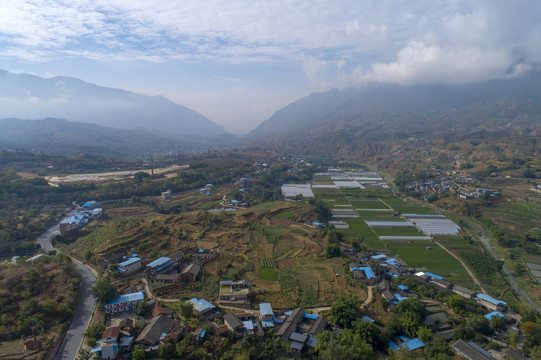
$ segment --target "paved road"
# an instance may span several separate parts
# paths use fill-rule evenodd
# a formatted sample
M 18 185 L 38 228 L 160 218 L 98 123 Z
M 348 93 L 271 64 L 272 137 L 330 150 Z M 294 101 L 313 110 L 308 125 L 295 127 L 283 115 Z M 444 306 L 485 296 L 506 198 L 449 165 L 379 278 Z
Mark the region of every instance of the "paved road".
M 58 231 L 58 224 L 59 224 L 61 220 L 56 222 L 51 226 L 51 227 L 39 236 L 37 240 L 44 251 L 49 251 L 54 250 L 50 242 L 51 237 L 55 234 L 54 233 Z M 72 217 L 77 211 L 77 209 L 74 209 L 69 212 L 66 215 L 62 220 L 68 218 Z
M 69 330 L 55 359 L 62 359 L 71 360 L 76 359 L 83 337 L 83 333 L 88 325 L 95 307 L 95 302 L 93 297 L 89 294 L 89 290 L 94 284 L 96 277 L 89 268 L 78 261 L 74 260 L 75 264 L 81 275 L 81 289 L 79 297 L 79 304 Z M 48 251 L 53 250 L 50 240 L 57 228 L 59 222 L 56 222 L 37 239 L 43 250 Z M 73 209 L 67 214 L 65 218 L 69 218 L 75 214 L 77 210 Z

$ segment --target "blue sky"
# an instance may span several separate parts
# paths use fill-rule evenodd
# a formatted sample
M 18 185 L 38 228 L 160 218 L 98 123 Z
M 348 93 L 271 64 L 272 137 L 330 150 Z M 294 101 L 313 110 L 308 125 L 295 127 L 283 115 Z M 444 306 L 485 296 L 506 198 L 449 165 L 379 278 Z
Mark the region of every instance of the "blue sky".
M 234 133 L 247 133 L 282 107 L 314 91 L 322 91 L 335 87 L 362 86 L 370 82 L 389 82 L 405 85 L 421 83 L 462 83 L 509 77 L 537 70 L 541 61 L 541 2 L 537 0 L 415 0 L 354 0 L 241 1 L 231 0 L 1 0 L 0 5 L 0 69 L 32 73 L 41 76 L 68 75 L 105 86 L 121 88 L 149 95 L 162 95 L 202 113 Z

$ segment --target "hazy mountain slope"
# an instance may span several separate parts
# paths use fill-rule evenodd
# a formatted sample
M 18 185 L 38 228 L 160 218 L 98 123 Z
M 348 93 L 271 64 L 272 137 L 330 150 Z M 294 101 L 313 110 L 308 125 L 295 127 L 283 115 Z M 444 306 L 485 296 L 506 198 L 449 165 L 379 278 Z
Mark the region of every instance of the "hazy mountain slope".
M 72 155 L 79 153 L 91 153 L 111 156 L 134 157 L 143 155 L 198 151 L 205 151 L 209 149 L 216 149 L 217 147 L 195 141 L 177 141 L 157 136 L 141 130 L 129 130 L 106 127 L 94 124 L 72 122 L 61 119 L 48 118 L 41 120 L 24 120 L 9 118 L 11 119 L 0 119 L 0 148 L 23 148 L 27 150 L 42 151 L 48 154 Z
M 27 74 L 16 74 L 0 70 L 0 118 L 14 118 L 37 119 L 48 117 L 63 118 L 71 121 L 92 123 L 112 127 L 127 129 L 145 129 L 151 132 L 176 139 L 180 136 L 192 135 L 205 136 L 215 136 L 226 132 L 222 127 L 200 114 L 186 107 L 176 104 L 161 96 L 151 97 L 137 94 L 124 90 L 103 87 L 85 82 L 76 78 L 64 77 L 42 78 Z
M 537 73 L 519 79 L 492 81 L 484 83 L 455 86 L 415 86 L 403 87 L 395 85 L 373 85 L 360 89 L 334 90 L 323 93 L 315 93 L 292 104 L 277 112 L 246 137 L 253 144 L 277 144 L 281 146 L 320 149 L 357 143 L 365 145 L 374 142 L 382 142 L 406 137 L 447 138 L 492 134 L 498 136 L 525 134 L 541 126 L 541 74 Z

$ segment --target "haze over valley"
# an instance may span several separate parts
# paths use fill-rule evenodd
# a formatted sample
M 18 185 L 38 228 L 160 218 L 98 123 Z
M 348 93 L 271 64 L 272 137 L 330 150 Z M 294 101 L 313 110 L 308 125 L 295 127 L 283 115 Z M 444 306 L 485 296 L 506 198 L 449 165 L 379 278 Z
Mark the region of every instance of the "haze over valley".
M 525 0 L 437 1 L 287 1 L 32 0 L 0 1 L 0 359 L 43 359 L 221 359 L 225 360 L 340 359 L 362 360 L 385 359 L 541 359 L 541 29 L 541 2 Z

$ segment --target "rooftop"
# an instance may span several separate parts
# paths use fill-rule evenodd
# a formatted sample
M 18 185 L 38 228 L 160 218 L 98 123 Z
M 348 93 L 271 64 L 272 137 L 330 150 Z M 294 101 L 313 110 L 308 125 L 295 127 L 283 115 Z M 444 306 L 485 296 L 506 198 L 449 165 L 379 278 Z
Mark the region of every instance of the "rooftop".
M 491 303 L 495 305 L 500 305 L 498 304 L 505 305 L 507 304 L 504 301 L 496 299 L 486 294 L 479 293 L 476 297 Z
M 123 267 L 126 266 L 131 265 L 129 264 L 135 263 L 141 261 L 141 258 L 137 257 L 134 257 L 119 264 L 119 266 Z
M 141 292 L 126 294 L 121 295 L 118 297 L 104 304 L 106 305 L 104 306 L 111 305 L 127 302 L 140 301 L 144 300 L 144 292 L 141 291 Z
M 273 311 L 270 303 L 263 303 L 259 304 L 261 315 L 270 315 L 274 316 L 274 312 Z
M 203 299 L 197 299 L 195 297 L 187 301 L 191 302 L 194 306 L 195 307 L 193 308 L 199 312 L 203 312 L 209 309 L 214 309 L 215 307 L 214 305 L 207 301 Z
M 162 265 L 166 263 L 171 260 L 169 257 L 160 257 L 159 259 L 155 260 L 152 262 L 146 265 L 147 267 L 154 268 Z

